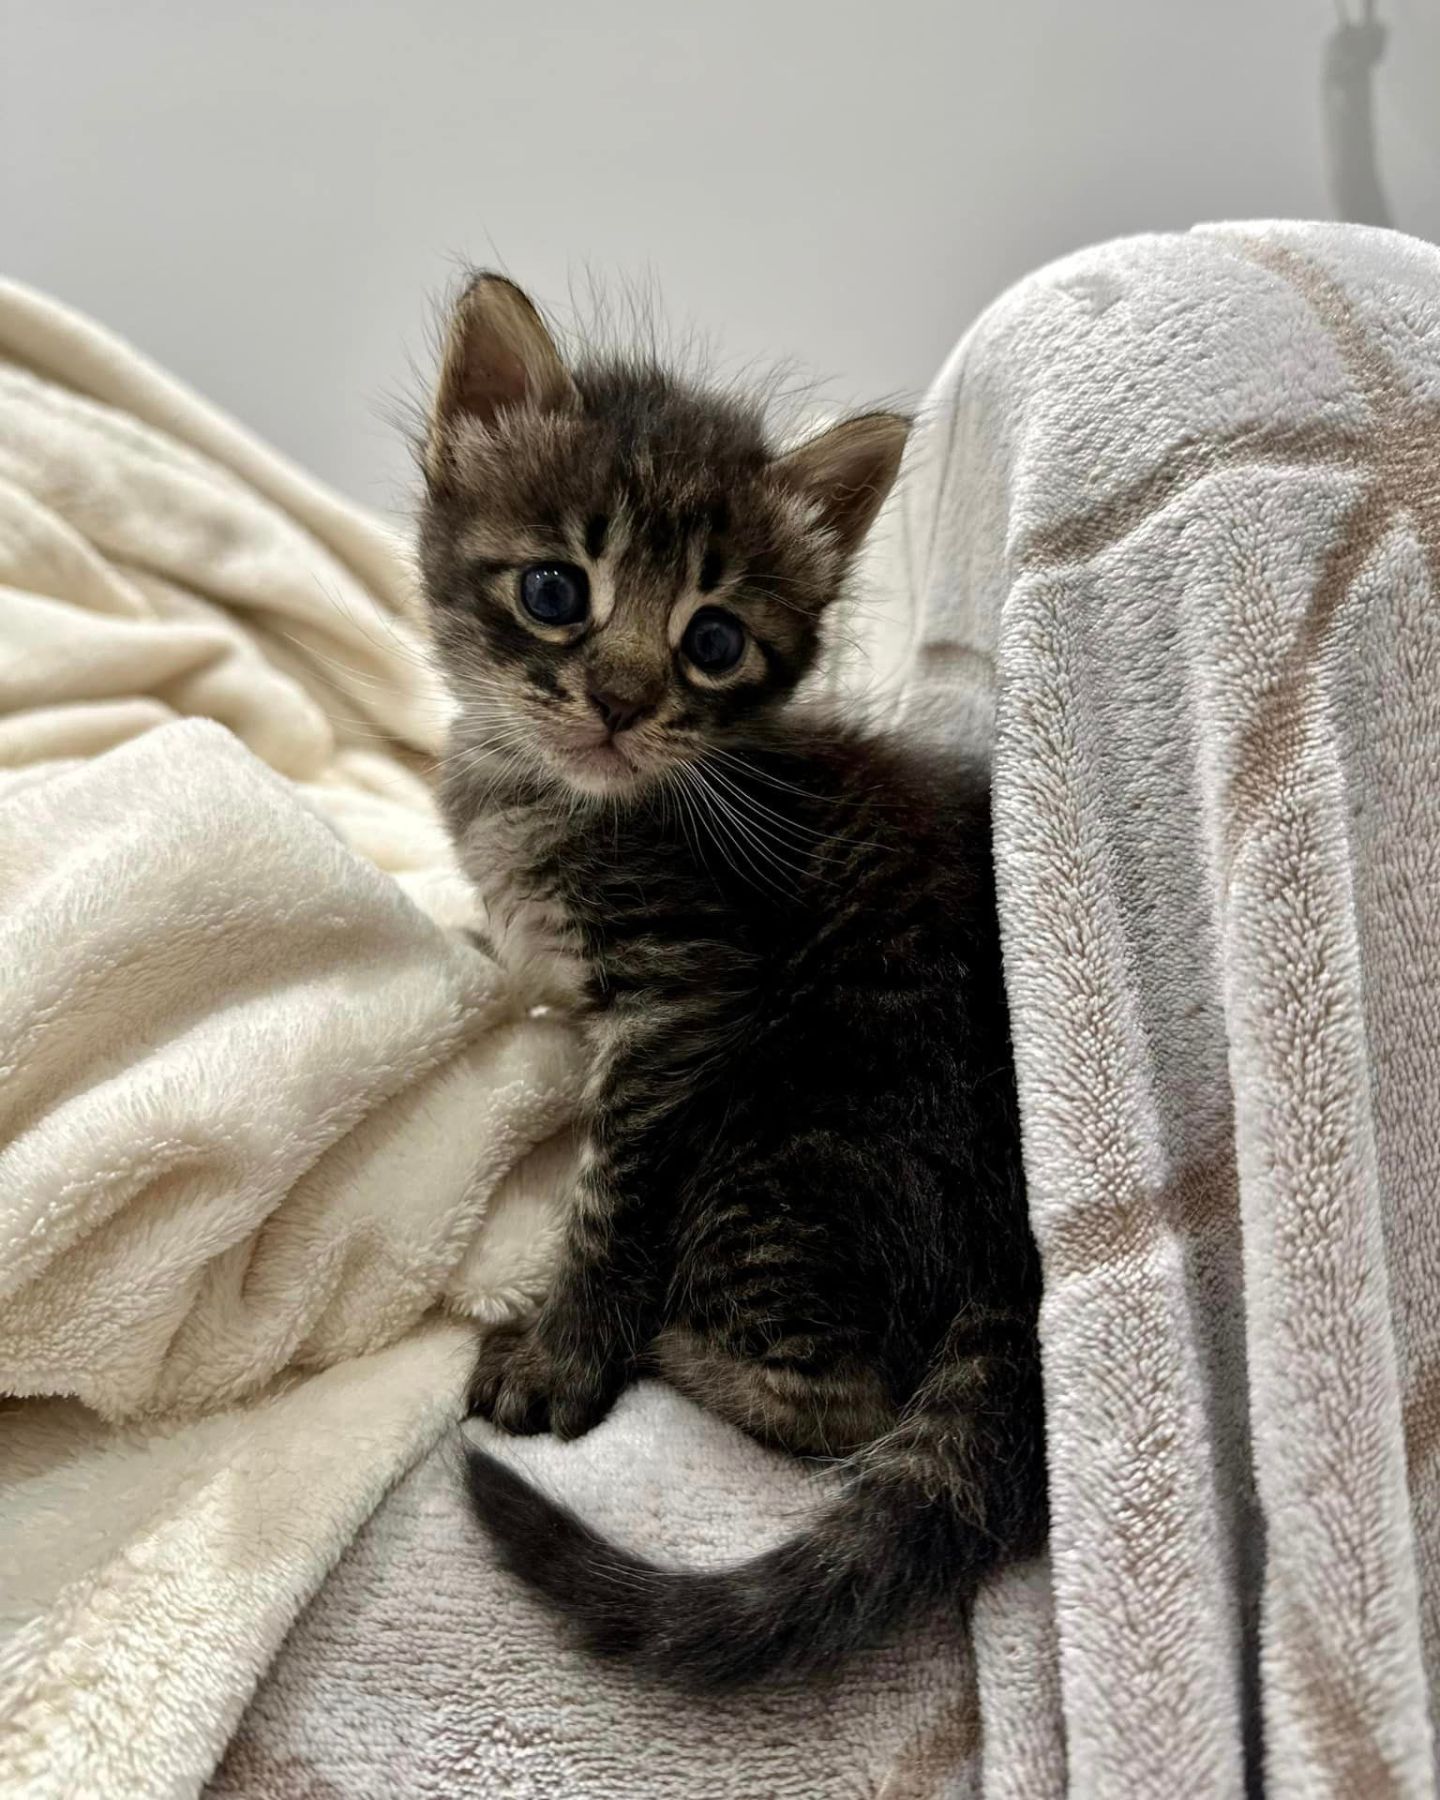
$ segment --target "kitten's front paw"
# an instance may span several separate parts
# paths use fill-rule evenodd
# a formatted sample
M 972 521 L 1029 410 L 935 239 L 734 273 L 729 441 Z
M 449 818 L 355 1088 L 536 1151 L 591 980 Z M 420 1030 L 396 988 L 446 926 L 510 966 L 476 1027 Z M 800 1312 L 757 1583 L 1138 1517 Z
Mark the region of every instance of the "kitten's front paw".
M 598 1423 L 610 1409 L 623 1386 L 624 1372 L 619 1358 L 555 1347 L 544 1334 L 543 1318 L 523 1326 L 501 1327 L 490 1332 L 482 1343 L 469 1391 L 469 1411 L 489 1419 L 498 1427 L 513 1434 L 534 1434 L 550 1431 L 563 1440 L 578 1437 Z

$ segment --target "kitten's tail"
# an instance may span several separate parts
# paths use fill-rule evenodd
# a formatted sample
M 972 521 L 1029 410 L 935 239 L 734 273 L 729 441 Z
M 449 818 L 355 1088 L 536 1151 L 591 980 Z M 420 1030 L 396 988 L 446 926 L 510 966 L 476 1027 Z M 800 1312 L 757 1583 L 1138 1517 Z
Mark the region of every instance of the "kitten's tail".
M 1003 1414 L 969 1410 L 960 1438 L 950 1409 L 915 1411 L 889 1436 L 856 1457 L 838 1498 L 801 1534 L 743 1565 L 707 1571 L 667 1570 L 616 1547 L 492 1455 L 469 1445 L 469 1482 L 476 1507 L 505 1564 L 571 1620 L 592 1651 L 626 1661 L 669 1683 L 703 1691 L 737 1687 L 763 1677 L 804 1675 L 874 1641 L 911 1615 L 948 1596 L 965 1594 L 998 1562 L 1039 1549 L 1046 1524 L 1037 1368 L 1033 1394 L 1010 1395 Z

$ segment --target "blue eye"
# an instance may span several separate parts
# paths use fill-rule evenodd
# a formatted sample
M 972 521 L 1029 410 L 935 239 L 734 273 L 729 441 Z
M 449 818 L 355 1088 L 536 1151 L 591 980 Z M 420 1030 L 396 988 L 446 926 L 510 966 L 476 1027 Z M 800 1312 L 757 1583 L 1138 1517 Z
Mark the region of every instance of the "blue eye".
M 697 611 L 688 623 L 680 645 L 688 660 L 701 672 L 712 675 L 727 672 L 739 662 L 744 652 L 746 641 L 745 629 L 733 615 L 719 608 L 705 607 Z
M 567 626 L 581 622 L 587 615 L 589 603 L 588 577 L 583 570 L 573 565 L 559 563 L 532 566 L 522 570 L 520 578 L 520 599 L 522 607 L 535 621 L 552 626 Z

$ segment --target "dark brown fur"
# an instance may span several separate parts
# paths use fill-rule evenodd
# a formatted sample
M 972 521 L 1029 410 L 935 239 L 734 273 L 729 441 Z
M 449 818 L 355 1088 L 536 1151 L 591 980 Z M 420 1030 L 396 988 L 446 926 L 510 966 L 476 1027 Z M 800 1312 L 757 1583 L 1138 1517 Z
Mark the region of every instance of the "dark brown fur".
M 453 326 L 429 441 L 421 552 L 439 656 L 461 706 L 443 796 L 456 840 L 508 954 L 567 970 L 569 993 L 589 1019 L 596 1064 L 586 1103 L 587 1148 L 562 1265 L 538 1318 L 486 1341 L 472 1387 L 474 1407 L 510 1431 L 585 1432 L 638 1371 L 654 1371 L 746 1430 L 791 1450 L 849 1458 L 842 1494 L 805 1534 L 753 1563 L 716 1573 L 663 1572 L 614 1549 L 482 1451 L 470 1459 L 477 1508 L 510 1564 L 577 1619 L 589 1642 L 680 1681 L 712 1686 L 819 1665 L 1042 1538 L 1044 1503 L 1035 1252 L 1027 1224 L 982 779 L 873 734 L 820 718 L 794 696 L 818 654 L 822 618 L 894 472 L 904 425 L 876 414 L 777 455 L 754 409 L 693 390 L 650 366 L 564 367 L 533 310 L 509 284 L 483 276 L 466 291 Z M 592 611 L 575 626 L 538 625 L 517 601 L 521 569 L 562 564 L 588 577 Z M 687 661 L 683 624 L 699 605 L 722 608 L 745 626 L 743 662 L 713 679 Z

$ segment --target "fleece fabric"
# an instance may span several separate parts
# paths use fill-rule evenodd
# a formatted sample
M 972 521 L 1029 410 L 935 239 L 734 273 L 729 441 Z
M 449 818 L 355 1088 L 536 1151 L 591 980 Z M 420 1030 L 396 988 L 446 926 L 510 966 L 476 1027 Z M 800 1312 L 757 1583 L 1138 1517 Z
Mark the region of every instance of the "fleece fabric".
M 422 778 L 441 744 L 444 704 L 408 619 L 406 562 L 380 527 L 326 494 L 97 328 L 23 289 L 2 288 L 0 318 L 0 1396 L 0 1793 L 98 1797 L 198 1792 L 286 1627 L 383 1492 L 458 1416 L 475 1316 L 505 1318 L 544 1288 L 572 1153 L 570 1130 L 582 1070 L 575 1030 L 498 968 L 467 934 L 478 923 Z

